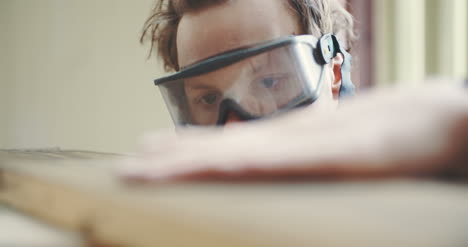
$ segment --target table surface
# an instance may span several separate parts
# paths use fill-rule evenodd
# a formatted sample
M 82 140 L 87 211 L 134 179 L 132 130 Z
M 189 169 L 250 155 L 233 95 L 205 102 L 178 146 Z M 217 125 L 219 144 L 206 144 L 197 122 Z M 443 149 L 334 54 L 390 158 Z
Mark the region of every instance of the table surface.
M 0 205 L 0 227 L 1 231 L 0 238 L 0 247 L 43 247 L 50 246 L 73 247 L 83 246 L 84 244 L 82 240 L 78 234 L 60 229 L 36 220 L 10 208 Z
M 0 181 L 0 201 L 35 218 L 81 235 L 86 241 L 127 246 L 338 246 L 454 246 L 468 246 L 468 186 L 434 181 L 414 180 L 398 180 L 339 182 L 308 181 L 272 183 L 264 182 L 223 183 L 219 182 L 137 185 L 124 184 L 114 176 L 119 156 L 91 152 L 50 150 L 45 152 L 31 151 L 0 151 L 0 167 L 2 174 Z

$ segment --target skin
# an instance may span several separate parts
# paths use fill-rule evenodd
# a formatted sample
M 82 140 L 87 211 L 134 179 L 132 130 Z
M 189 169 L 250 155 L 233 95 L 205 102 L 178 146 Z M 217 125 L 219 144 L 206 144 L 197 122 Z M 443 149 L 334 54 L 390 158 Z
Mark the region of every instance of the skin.
M 304 34 L 303 27 L 299 24 L 298 19 L 284 1 L 260 0 L 253 1 L 249 0 L 236 0 L 193 12 L 186 13 L 182 18 L 179 25 L 177 38 L 178 58 L 179 63 L 182 68 L 211 56 L 230 50 L 290 35 Z M 192 87 L 186 88 L 186 94 L 193 99 L 197 99 L 211 91 L 212 102 L 217 92 L 225 92 L 234 85 L 239 85 L 239 81 L 245 80 L 246 70 L 234 67 L 206 76 L 210 78 L 196 78 L 190 83 Z M 316 104 L 329 104 L 332 108 L 336 106 L 341 79 L 340 74 L 340 65 L 343 57 L 338 56 L 326 69 L 320 97 Z M 195 121 L 199 123 L 212 123 L 217 116 L 203 116 L 203 114 L 194 114 Z M 201 112 L 202 107 L 208 109 L 208 104 L 202 105 L 204 101 L 200 100 L 188 100 L 192 102 L 198 102 L 198 105 L 191 103 L 192 112 Z M 254 104 L 254 98 L 244 93 L 244 104 Z M 258 106 L 260 113 L 274 111 L 266 106 Z M 239 118 L 234 114 L 230 114 L 227 122 L 236 122 Z M 231 80 L 224 79 L 229 77 Z
M 425 87 L 412 88 L 381 89 L 350 99 L 337 110 L 331 113 L 329 106 L 335 105 L 340 83 L 339 71 L 342 57 L 337 57 L 326 70 L 324 86 L 319 100 L 310 107 L 303 108 L 267 121 L 255 121 L 248 124 L 234 124 L 221 129 L 197 128 L 180 130 L 178 134 L 163 132 L 147 136 L 140 155 L 128 159 L 120 174 L 129 181 L 166 181 L 194 179 L 267 179 L 301 178 L 312 179 L 358 179 L 408 177 L 459 177 L 466 179 L 468 159 L 468 93 L 450 80 L 440 80 L 439 83 L 423 81 L 417 84 Z M 218 53 L 238 47 L 301 32 L 295 17 L 280 1 L 266 0 L 238 0 L 185 15 L 180 24 L 177 42 L 179 54 L 179 61 L 182 67 Z M 230 87 L 221 83 L 210 87 Z M 236 73 L 228 69 L 227 73 Z
M 257 116 L 265 116 L 285 107 L 289 103 L 295 99 L 302 96 L 306 83 L 301 73 L 297 73 L 297 67 L 300 66 L 290 53 L 291 48 L 283 48 L 273 50 L 268 53 L 255 56 L 219 70 L 184 80 L 185 93 L 192 115 L 192 121 L 200 125 L 212 125 L 217 122 L 219 109 L 221 103 L 224 99 L 228 98 L 234 101 L 250 113 Z M 310 72 L 316 74 L 318 81 L 319 68 L 311 68 Z M 236 116 L 233 113 L 231 117 Z
M 196 179 L 219 179 L 223 181 L 230 179 L 240 180 L 247 179 L 333 179 L 376 179 L 409 177 L 459 179 L 468 179 L 468 92 L 453 81 L 440 79 L 438 83 L 425 81 L 420 84 L 425 86 L 410 88 L 405 87 L 376 89 L 349 100 L 334 112 L 320 107 L 307 107 L 269 120 L 227 126 L 223 129 L 191 128 L 181 130 L 177 135 L 172 132 L 162 132 L 146 136 L 140 155 L 136 157 L 130 157 L 121 172 L 124 178 L 130 181 L 160 182 Z

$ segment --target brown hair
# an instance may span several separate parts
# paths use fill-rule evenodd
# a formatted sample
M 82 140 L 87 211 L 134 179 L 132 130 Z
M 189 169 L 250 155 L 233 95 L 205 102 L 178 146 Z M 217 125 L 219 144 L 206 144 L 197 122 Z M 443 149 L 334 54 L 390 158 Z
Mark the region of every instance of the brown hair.
M 176 41 L 178 25 L 184 13 L 201 9 L 214 5 L 223 3 L 230 0 L 156 0 L 156 4 L 152 10 L 150 17 L 146 20 L 140 40 L 142 44 L 148 39 L 151 41 L 150 56 L 155 46 L 157 47 L 158 54 L 163 59 L 165 71 L 178 70 L 177 51 Z M 289 2 L 289 6 L 296 12 L 300 21 L 307 33 L 319 37 L 327 33 L 333 33 L 346 38 L 347 42 L 347 49 L 351 48 L 352 43 L 356 37 L 353 28 L 353 19 L 350 13 L 336 0 L 284 0 Z

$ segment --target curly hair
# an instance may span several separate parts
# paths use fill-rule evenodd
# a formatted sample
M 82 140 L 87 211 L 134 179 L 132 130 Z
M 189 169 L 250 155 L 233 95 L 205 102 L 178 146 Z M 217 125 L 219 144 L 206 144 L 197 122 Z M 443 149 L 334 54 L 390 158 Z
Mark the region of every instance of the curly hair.
M 178 25 L 183 15 L 189 11 L 194 11 L 229 1 L 230 0 L 156 0 L 156 3 L 144 25 L 143 31 L 140 40 L 142 44 L 149 40 L 151 45 L 149 56 L 153 53 L 154 47 L 157 47 L 157 54 L 162 58 L 165 70 L 170 71 L 179 70 L 179 66 L 177 58 L 177 49 L 176 42 Z M 305 33 L 319 37 L 327 33 L 334 33 L 346 37 L 346 47 L 350 49 L 355 38 L 353 16 L 336 0 L 283 0 L 288 2 L 290 7 L 297 15 Z

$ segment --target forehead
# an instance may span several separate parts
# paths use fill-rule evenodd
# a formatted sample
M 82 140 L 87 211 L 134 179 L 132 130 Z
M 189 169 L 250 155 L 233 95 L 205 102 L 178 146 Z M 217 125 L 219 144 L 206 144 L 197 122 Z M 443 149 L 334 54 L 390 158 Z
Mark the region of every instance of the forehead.
M 289 8 L 287 0 L 232 0 L 224 3 L 184 14 L 179 24 L 177 36 L 177 45 L 179 66 L 183 67 L 213 55 L 236 48 L 287 35 L 296 34 L 300 34 L 300 26 L 297 18 Z

